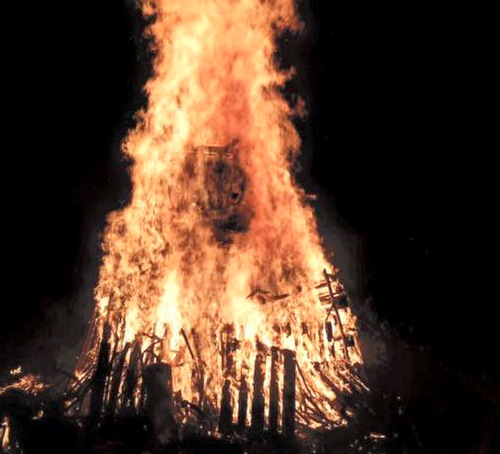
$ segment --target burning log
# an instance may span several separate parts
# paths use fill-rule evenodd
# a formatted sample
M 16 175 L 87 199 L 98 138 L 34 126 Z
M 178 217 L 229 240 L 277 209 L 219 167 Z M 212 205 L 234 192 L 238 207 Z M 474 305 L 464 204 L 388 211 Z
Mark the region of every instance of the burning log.
M 279 404 L 279 384 L 278 380 L 279 360 L 279 349 L 276 347 L 272 347 L 271 352 L 271 367 L 270 390 L 269 418 L 269 431 L 274 434 L 278 432 Z
M 287 438 L 293 438 L 295 430 L 295 389 L 296 371 L 295 352 L 288 350 L 284 350 L 284 375 L 283 398 L 283 435 Z
M 255 360 L 252 407 L 251 412 L 251 428 L 253 435 L 259 436 L 263 432 L 264 426 L 265 394 L 264 396 L 265 366 L 266 360 L 264 346 L 259 343 L 257 347 L 258 349 Z
M 173 398 L 173 387 L 171 365 L 163 363 L 155 363 L 144 368 L 143 375 L 146 393 L 145 411 L 150 420 L 154 434 L 155 441 L 160 444 L 164 444 L 177 439 L 177 427 L 175 419 L 175 414 Z

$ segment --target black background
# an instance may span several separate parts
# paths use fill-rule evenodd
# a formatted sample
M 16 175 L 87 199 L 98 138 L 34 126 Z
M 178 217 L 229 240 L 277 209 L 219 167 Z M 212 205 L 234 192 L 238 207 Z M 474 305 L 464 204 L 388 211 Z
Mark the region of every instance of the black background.
M 494 212 L 491 155 L 496 149 L 484 139 L 493 119 L 490 104 L 487 12 L 458 10 L 456 5 L 437 2 L 393 5 L 314 1 L 301 8 L 308 27 L 295 42 L 295 51 L 283 51 L 284 59 L 297 65 L 298 76 L 288 89 L 298 90 L 307 101 L 309 115 L 305 123 L 298 124 L 304 139 L 303 173 L 298 177 L 310 192 L 319 192 L 323 201 L 359 238 L 363 246 L 363 290 L 381 319 L 386 319 L 412 351 L 426 351 L 421 381 L 417 393 L 419 419 L 442 422 L 440 452 L 478 444 L 491 410 L 484 409 L 484 382 L 498 384 L 495 348 L 498 328 L 490 258 L 494 258 L 492 229 L 488 218 Z M 8 32 L 4 42 L 2 96 L 3 125 L 2 156 L 3 297 L 0 319 L 0 363 L 4 368 L 25 360 L 33 334 L 48 313 L 85 313 L 71 307 L 74 294 L 93 285 L 98 259 L 98 235 L 107 212 L 126 203 L 129 192 L 125 161 L 119 157 L 119 143 L 133 123 L 134 112 L 143 101 L 139 90 L 148 73 L 147 54 L 139 37 L 140 19 L 126 0 L 108 0 L 101 2 L 54 2 L 27 6 L 4 16 Z M 447 444 L 458 428 L 466 442 Z M 435 409 L 434 398 L 445 388 L 449 394 Z M 423 440 L 434 440 L 432 429 L 423 427 Z M 83 333 L 85 320 L 78 320 Z

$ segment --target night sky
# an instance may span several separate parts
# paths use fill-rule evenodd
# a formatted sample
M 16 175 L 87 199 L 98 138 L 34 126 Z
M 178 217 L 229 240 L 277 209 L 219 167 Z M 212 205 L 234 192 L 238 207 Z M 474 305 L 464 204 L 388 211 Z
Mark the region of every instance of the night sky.
M 495 149 L 483 139 L 492 119 L 488 106 L 488 59 L 483 51 L 488 40 L 474 14 L 440 2 L 388 5 L 313 0 L 302 11 L 308 27 L 301 37 L 291 39 L 296 48 L 283 52 L 282 61 L 292 61 L 298 69 L 297 79 L 287 88 L 304 96 L 310 113 L 305 123 L 298 123 L 304 142 L 303 171 L 297 176 L 309 192 L 319 193 L 322 204 L 359 240 L 362 260 L 362 296 L 372 299 L 374 310 L 413 351 L 425 351 L 423 393 L 432 401 L 434 389 L 451 388 L 440 417 L 452 419 L 449 429 L 467 427 L 456 414 L 460 401 L 474 420 L 463 446 L 475 446 L 485 412 L 481 394 L 483 380 L 498 384 L 498 360 L 494 360 L 498 327 L 488 254 L 492 256 L 493 238 L 485 214 L 493 212 L 491 164 L 486 155 Z M 85 317 L 92 302 L 77 309 L 74 302 L 91 293 L 99 258 L 99 234 L 108 211 L 125 205 L 130 191 L 125 162 L 119 155 L 119 142 L 134 123 L 134 113 L 144 101 L 139 87 L 148 74 L 147 51 L 139 36 L 140 20 L 127 0 L 108 0 L 101 2 L 52 2 L 31 7 L 8 16 L 12 23 L 3 60 L 3 143 L 2 158 L 3 294 L 0 318 L 0 365 L 5 368 L 33 356 L 32 338 L 54 314 L 67 320 L 76 340 L 85 332 Z M 423 416 L 437 410 L 430 405 L 419 409 Z

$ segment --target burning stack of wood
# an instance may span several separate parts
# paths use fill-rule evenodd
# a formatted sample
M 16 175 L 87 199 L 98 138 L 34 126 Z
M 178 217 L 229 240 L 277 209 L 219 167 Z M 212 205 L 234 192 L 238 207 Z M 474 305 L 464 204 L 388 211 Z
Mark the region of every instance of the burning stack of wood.
M 175 386 L 172 370 L 179 365 L 164 362 L 156 353 L 164 340 L 150 333 L 143 333 L 119 349 L 118 332 L 113 332 L 109 323 L 105 322 L 100 332 L 95 318 L 77 368 L 79 376 L 71 381 L 67 395 L 67 414 L 86 418 L 90 428 L 115 422 L 125 417 L 142 416 L 147 420 L 156 443 L 163 445 L 193 436 L 212 436 L 229 440 L 260 439 L 265 436 L 278 437 L 290 440 L 314 430 L 328 430 L 345 425 L 354 414 L 352 398 L 369 391 L 362 379 L 363 371 L 360 365 L 352 362 L 351 357 L 360 355 L 356 332 L 347 332 L 342 323 L 342 313 L 348 309 L 349 300 L 344 292 L 336 293 L 333 288 L 339 288 L 336 276 L 324 271 L 324 279 L 313 288 L 325 309 L 325 320 L 316 326 L 302 325 L 304 337 L 318 336 L 323 340 L 321 348 L 326 359 L 309 364 L 324 385 L 335 394 L 335 402 L 328 402 L 338 412 L 335 419 L 324 411 L 323 397 L 310 387 L 305 373 L 297 360 L 298 350 L 267 345 L 257 339 L 255 357 L 241 357 L 240 344 L 234 324 L 226 323 L 217 335 L 223 377 L 217 402 L 206 395 L 205 388 L 211 379 L 205 372 L 207 362 L 215 359 L 200 357 L 196 330 L 180 332 L 191 362 L 191 381 L 197 397 L 188 401 Z M 248 297 L 271 301 L 285 299 L 289 295 L 274 295 L 258 290 Z M 277 331 L 291 329 L 286 326 L 274 326 Z

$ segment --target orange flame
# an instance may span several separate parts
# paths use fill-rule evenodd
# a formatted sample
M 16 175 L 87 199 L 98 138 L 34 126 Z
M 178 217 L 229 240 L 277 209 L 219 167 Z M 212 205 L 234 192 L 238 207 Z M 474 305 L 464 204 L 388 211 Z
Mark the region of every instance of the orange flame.
M 196 402 L 200 397 L 192 382 L 193 362 L 204 369 L 205 397 L 217 408 L 221 389 L 228 374 L 222 369 L 223 326 L 231 325 L 239 342 L 236 364 L 231 375 L 233 388 L 242 375 L 252 378 L 257 339 L 262 345 L 296 350 L 303 392 L 321 398 L 321 411 L 334 422 L 342 419 L 335 402 L 336 393 L 320 376 L 317 364 L 330 364 L 325 371 L 340 390 L 345 389 L 345 381 L 336 373 L 339 356 L 334 359 L 323 329 L 327 311 L 315 288 L 325 268 L 331 268 L 322 249 L 312 209 L 306 204 L 303 191 L 295 184 L 292 169 L 301 144 L 291 120 L 296 113 L 279 91 L 294 72 L 280 70 L 275 63 L 276 38 L 287 30 L 298 31 L 301 26 L 292 0 L 143 0 L 143 14 L 152 21 L 148 31 L 154 42 L 154 74 L 145 87 L 149 106 L 139 114 L 138 126 L 124 139 L 123 150 L 133 161 L 131 176 L 134 188 L 129 206 L 110 214 L 103 240 L 104 256 L 95 293 L 99 324 L 108 319 L 120 347 L 138 338 L 144 351 L 155 337 L 162 340 L 152 348 L 157 358 L 173 365 L 174 387 L 187 401 Z M 348 308 L 341 311 L 340 318 L 345 330 L 355 336 L 355 320 Z M 351 348 L 351 365 L 363 362 L 357 348 Z M 332 280 L 335 293 L 343 290 L 338 282 Z M 338 341 L 338 321 L 333 330 Z M 270 373 L 266 373 L 266 390 Z

